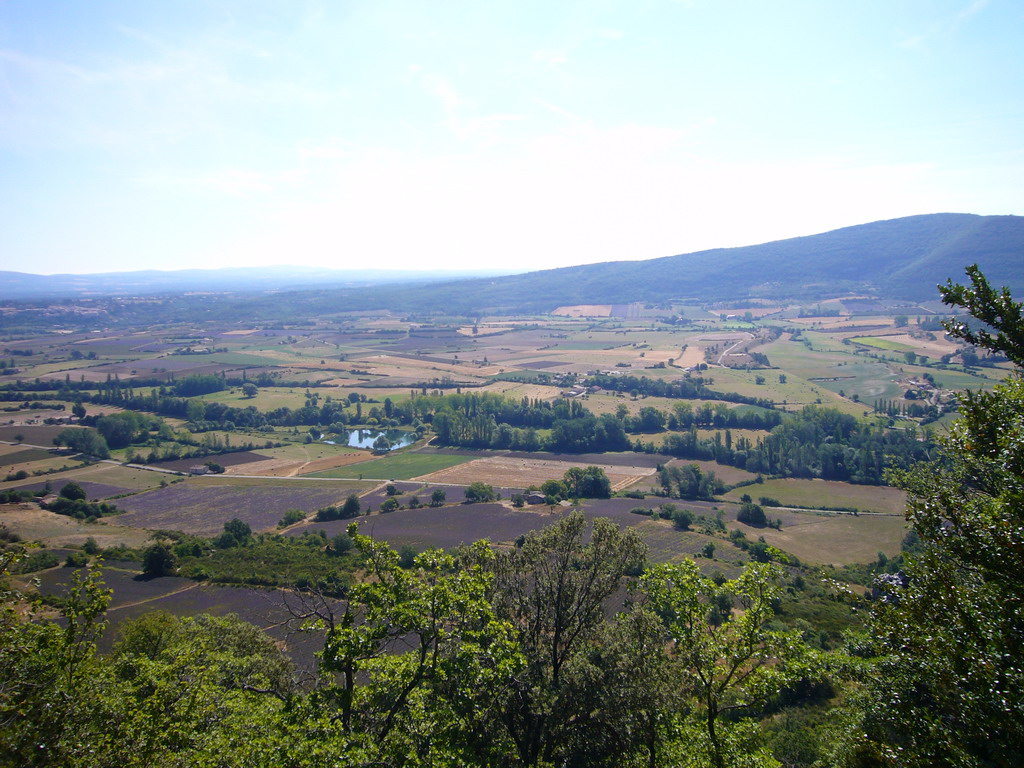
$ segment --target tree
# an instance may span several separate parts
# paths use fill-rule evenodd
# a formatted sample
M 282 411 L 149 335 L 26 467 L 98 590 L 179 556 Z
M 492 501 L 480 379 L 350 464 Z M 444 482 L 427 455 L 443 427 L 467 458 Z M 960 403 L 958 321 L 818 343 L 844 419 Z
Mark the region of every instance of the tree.
M 387 497 L 381 504 L 379 509 L 381 513 L 389 513 L 397 510 L 400 508 L 400 504 L 397 498 L 393 497 Z
M 86 500 L 87 496 L 85 490 L 77 483 L 72 481 L 65 484 L 59 491 L 59 496 L 71 500 Z
M 167 543 L 158 542 L 153 544 L 144 551 L 142 560 L 143 574 L 150 578 L 154 578 L 173 575 L 177 565 L 175 555 Z
M 113 448 L 120 448 L 125 447 L 148 433 L 149 429 L 160 421 L 154 418 L 130 411 L 102 416 L 96 421 L 96 428 L 104 438 L 109 446 Z
M 541 491 L 550 502 L 555 503 L 569 496 L 570 492 L 564 480 L 551 479 L 544 482 L 541 486 Z
M 693 763 L 721 768 L 737 764 L 772 765 L 766 751 L 757 745 L 757 724 L 739 717 L 745 711 L 750 715 L 789 684 L 809 673 L 813 656 L 796 631 L 778 631 L 769 626 L 774 617 L 773 601 L 781 594 L 781 573 L 774 565 L 750 563 L 737 578 L 719 585 L 702 574 L 693 559 L 654 566 L 641 579 L 652 610 L 664 621 L 682 685 L 692 698 L 693 707 L 678 714 L 690 748 L 700 756 Z M 726 611 L 719 621 L 709 621 L 708 605 L 721 601 L 739 612 Z
M 354 543 L 352 537 L 346 532 L 342 532 L 332 538 L 329 549 L 332 554 L 339 556 L 345 554 L 351 550 Z
M 346 739 L 344 743 L 362 759 L 339 760 L 334 754 L 328 762 L 371 765 L 409 764 L 407 756 L 421 754 L 419 764 L 429 765 L 434 751 L 447 745 L 463 745 L 477 736 L 476 698 L 498 689 L 500 676 L 520 670 L 515 649 L 506 641 L 510 628 L 497 622 L 487 596 L 492 579 L 488 572 L 495 555 L 485 541 L 472 546 L 461 560 L 434 549 L 414 556 L 411 569 L 401 568 L 400 555 L 387 545 L 360 534 L 355 524 L 348 528 L 363 569 L 370 577 L 349 589 L 343 613 L 334 620 L 327 634 L 322 659 L 323 670 L 335 676 L 319 698 L 325 708 L 322 722 L 336 724 Z
M 737 514 L 738 521 L 754 527 L 763 527 L 767 525 L 767 518 L 761 506 L 748 501 L 742 504 Z
M 995 330 L 995 335 L 985 329 L 974 330 L 965 322 L 956 318 L 944 321 L 943 325 L 949 333 L 971 344 L 1003 354 L 1018 367 L 1024 366 L 1024 316 L 1021 303 L 1013 300 L 1008 288 L 1004 287 L 998 291 L 992 288 L 977 264 L 967 267 L 965 271 L 971 281 L 971 287 L 953 283 L 951 279 L 943 286 L 938 286 L 942 301 L 947 305 L 963 307 L 975 318 Z
M 389 497 L 396 496 L 399 494 L 399 490 L 393 483 L 388 483 L 385 487 L 385 494 Z
M 253 399 L 258 393 L 258 389 L 257 385 L 251 382 L 244 382 L 241 389 L 243 394 L 246 399 Z
M 186 417 L 189 422 L 196 423 L 204 421 L 206 416 L 207 404 L 204 400 L 198 399 L 190 399 L 186 405 Z
M 284 528 L 299 522 L 305 519 L 306 513 L 302 510 L 293 508 L 286 511 L 277 525 L 278 528 Z
M 361 506 L 359 496 L 353 492 L 347 497 L 343 506 L 342 507 L 342 517 L 347 518 L 358 516 Z
M 440 488 L 435 488 L 431 494 L 430 507 L 439 507 L 446 501 L 446 493 L 444 489 Z
M 238 518 L 234 518 L 224 524 L 224 532 L 231 535 L 235 540 L 241 544 L 248 543 L 252 537 L 252 529 L 248 524 Z
M 93 691 L 96 643 L 106 627 L 103 617 L 112 592 L 104 588 L 98 568 L 76 569 L 60 609 L 60 623 L 40 616 L 40 604 L 28 603 L 28 616 L 20 615 L 27 598 L 8 587 L 6 579 L 14 554 L 4 551 L 0 556 L 0 765 L 11 766 L 89 765 L 89 752 L 103 735 L 104 703 Z
M 464 495 L 466 503 L 470 504 L 474 503 L 495 501 L 498 497 L 498 494 L 493 487 L 480 481 L 472 482 L 466 489 Z
M 683 530 L 689 530 L 694 520 L 694 514 L 688 510 L 682 509 L 672 511 L 671 518 L 676 528 Z
M 532 766 L 540 762 L 562 764 L 557 758 L 575 741 L 576 730 L 595 700 L 579 693 L 582 681 L 576 678 L 577 664 L 583 663 L 596 629 L 603 623 L 608 600 L 621 588 L 625 575 L 639 567 L 646 557 L 646 546 L 634 529 L 624 531 L 607 519 L 595 519 L 588 544 L 582 542 L 588 525 L 581 512 L 574 512 L 558 523 L 526 535 L 521 546 L 499 554 L 494 564 L 494 602 L 497 615 L 515 629 L 517 643 L 526 661 L 524 668 L 509 677 L 497 691 L 496 724 L 513 743 L 521 764 Z
M 563 479 L 569 495 L 575 498 L 611 498 L 611 486 L 610 481 L 602 468 L 595 466 L 589 466 L 585 468 L 573 467 L 566 471 Z
M 53 440 L 56 445 L 63 445 L 74 451 L 99 458 L 108 458 L 110 454 L 106 440 L 95 430 L 91 428 L 76 427 L 61 430 Z
M 920 553 L 909 558 L 904 572 L 879 583 L 868 648 L 879 656 L 844 741 L 838 750 L 845 765 L 902 765 L 1005 766 L 1018 764 L 1024 756 L 1024 642 L 1024 592 L 1020 589 L 1024 561 L 1024 407 L 1024 317 L 1006 289 L 996 293 L 975 265 L 967 269 L 973 287 L 948 284 L 940 289 L 944 302 L 964 307 L 995 331 L 977 330 L 960 320 L 948 321 L 947 329 L 955 336 L 1009 357 L 1018 366 L 1009 379 L 989 392 L 966 392 L 959 396 L 961 417 L 952 427 L 939 459 L 890 476 L 891 482 L 910 493 L 906 515 L 919 542 Z

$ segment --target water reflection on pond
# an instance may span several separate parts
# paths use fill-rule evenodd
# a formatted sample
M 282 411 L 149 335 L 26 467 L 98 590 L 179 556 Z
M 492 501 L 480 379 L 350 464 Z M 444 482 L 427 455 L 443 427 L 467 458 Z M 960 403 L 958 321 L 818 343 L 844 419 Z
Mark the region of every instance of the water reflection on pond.
M 415 433 L 393 429 L 385 430 L 365 429 L 349 430 L 346 444 L 351 447 L 372 449 L 381 434 L 385 437 L 390 445 L 389 450 L 393 450 L 411 445 L 416 439 Z M 338 442 L 343 442 L 340 438 Z

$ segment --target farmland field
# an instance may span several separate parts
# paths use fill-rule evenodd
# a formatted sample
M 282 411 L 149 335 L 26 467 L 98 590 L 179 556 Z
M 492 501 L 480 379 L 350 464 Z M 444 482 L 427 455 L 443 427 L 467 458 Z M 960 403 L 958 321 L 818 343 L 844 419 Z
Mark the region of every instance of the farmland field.
M 686 466 L 684 465 L 696 464 L 704 472 L 712 472 L 725 483 L 729 485 L 749 480 L 753 480 L 756 476 L 755 474 L 739 468 L 721 464 L 711 461 L 701 461 L 678 459 L 673 459 L 667 464 Z
M 812 508 L 825 507 L 849 507 L 861 510 L 894 514 L 903 512 L 906 502 L 906 494 L 901 490 L 884 486 L 857 485 L 846 483 L 813 479 L 809 480 L 788 478 L 766 480 L 762 483 L 734 489 L 723 497 L 736 502 L 743 493 L 749 494 L 756 501 L 759 496 L 767 496 L 777 499 L 781 504 Z
M 313 483 L 301 480 L 279 481 L 275 484 L 237 481 L 233 484 L 202 482 L 200 477 L 189 481 L 123 499 L 118 505 L 128 511 L 117 518 L 120 524 L 150 529 L 168 529 L 203 535 L 215 535 L 221 531 L 224 523 L 233 518 L 241 519 L 255 530 L 272 530 L 288 509 L 299 509 L 309 514 L 322 507 L 342 502 L 350 493 L 367 489 L 367 484 L 340 481 Z
M 569 467 L 600 465 L 618 491 L 660 492 L 657 465 L 697 465 L 729 485 L 754 480 L 757 475 L 735 467 L 645 452 L 647 442 L 658 446 L 673 432 L 638 433 L 640 409 L 725 408 L 736 417 L 763 409 L 744 400 L 766 401 L 764 411 L 795 412 L 810 404 L 835 409 L 882 430 L 889 418 L 869 414 L 876 399 L 918 406 L 894 424 L 907 429 L 915 419 L 938 431 L 951 421 L 950 388 L 991 387 L 1005 370 L 964 371 L 958 361 L 963 345 L 920 327 L 895 328 L 894 313 L 883 307 L 855 316 L 839 298 L 813 306 L 758 303 L 565 306 L 566 316 L 423 316 L 414 307 L 364 314 L 330 306 L 314 317 L 205 319 L 201 316 L 138 332 L 94 331 L 91 320 L 72 332 L 12 335 L 30 354 L 9 355 L 27 385 L 0 419 L 0 440 L 22 439 L 26 445 L 0 445 L 0 466 L 47 473 L 0 485 L 57 490 L 73 479 L 93 498 L 110 498 L 126 512 L 89 524 L 17 503 L 0 508 L 0 521 L 11 531 L 54 547 L 80 547 L 91 536 L 103 547 L 122 543 L 141 549 L 151 544 L 150 530 L 176 530 L 214 538 L 236 516 L 259 532 L 277 532 L 277 522 L 292 508 L 308 514 L 280 533 L 292 537 L 319 531 L 333 538 L 351 524 L 397 547 L 453 547 L 483 538 L 508 548 L 522 535 L 565 518 L 570 506 L 512 505 L 511 492 L 562 477 Z M 899 552 L 904 530 L 902 491 L 813 480 L 772 479 L 734 489 L 715 501 L 680 501 L 654 495 L 581 500 L 586 518 L 605 517 L 640 534 L 656 563 L 693 557 L 703 572 L 736 576 L 750 555 L 727 538 L 737 528 L 753 543 L 760 537 L 810 564 L 868 563 Z M 286 616 L 273 606 L 271 590 L 217 588 L 175 578 L 135 581 L 135 565 L 125 562 L 107 570 L 115 591 L 111 624 L 158 607 L 179 614 L 238 612 L 302 652 L 280 627 Z M 112 461 L 79 466 L 77 457 L 43 451 L 65 424 L 42 424 L 43 419 L 70 419 L 79 392 L 88 415 L 81 424 L 110 427 L 95 420 L 130 408 L 160 420 L 112 449 Z M 490 432 L 505 420 L 516 430 L 532 428 L 542 445 L 558 434 L 554 422 L 582 411 L 621 419 L 632 450 L 600 454 L 601 440 L 575 442 L 588 453 L 566 454 L 465 447 L 516 444 Z M 418 430 L 424 437 L 411 448 L 382 456 L 323 441 L 346 430 L 367 427 Z M 212 554 L 228 578 L 251 584 L 270 571 L 293 575 L 284 559 L 265 553 L 248 560 L 241 548 Z M 764 507 L 781 528 L 752 528 L 736 521 L 742 493 L 800 507 L 857 507 L 859 516 L 780 507 Z M 466 445 L 437 446 L 438 421 L 446 400 L 475 424 Z M 352 519 L 316 523 L 308 513 L 339 502 L 358 493 L 363 514 Z M 631 512 L 657 509 L 667 502 L 699 518 L 688 532 L 666 519 Z M 137 457 L 199 454 L 209 448 L 211 455 L 163 462 L 146 470 L 119 465 L 130 450 Z M 478 480 L 497 487 L 499 503 L 464 504 L 466 487 Z M 152 469 L 184 470 L 207 461 L 219 463 L 227 473 L 184 479 Z M 649 397 L 634 383 L 616 392 L 615 375 L 650 378 Z M 398 511 L 380 514 L 389 481 L 397 486 Z M 762 440 L 767 432 L 736 426 L 732 440 Z M 44 585 L 66 583 L 70 568 L 42 572 Z M 333 556 L 334 541 L 306 540 L 318 556 Z M 511 400 L 500 409 L 469 395 L 502 395 Z M 183 563 L 183 573 L 213 578 L 211 572 Z M 697 438 L 721 438 L 703 420 Z M 217 454 L 221 447 L 250 444 L 252 450 Z M 446 496 L 439 508 L 426 506 L 437 489 Z M 609 374 L 595 388 L 594 372 Z
M 380 479 L 405 480 L 430 474 L 469 461 L 471 457 L 433 453 L 405 452 L 386 456 L 361 463 L 357 466 L 348 466 L 312 473 L 310 477 L 327 478 L 357 478 L 365 476 Z
M 300 633 L 295 631 L 286 593 L 260 589 L 202 584 L 179 576 L 137 581 L 138 572 L 129 563 L 111 563 L 101 572 L 105 585 L 113 591 L 111 602 L 106 614 L 108 624 L 98 643 L 100 651 L 109 651 L 118 637 L 121 624 L 151 611 L 160 610 L 179 616 L 194 616 L 200 614 L 219 616 L 236 614 L 264 629 L 281 644 L 300 667 L 309 670 L 317 668 L 315 654 L 322 646 L 323 638 L 319 633 Z M 64 594 L 76 569 L 58 567 L 39 574 L 41 594 Z
M 870 337 L 863 336 L 850 338 L 850 341 L 868 346 L 890 351 L 906 352 L 914 350 L 913 346 L 889 338 L 881 337 Z
M 88 523 L 40 509 L 34 503 L 0 505 L 0 524 L 28 541 L 42 541 L 48 546 L 64 546 L 81 547 L 90 536 L 102 547 L 125 545 L 131 547 L 143 546 L 149 539 L 149 532 L 138 528 L 122 525 L 118 516 L 104 518 L 94 523 Z
M 840 565 L 870 562 L 876 559 L 878 551 L 891 557 L 899 552 L 902 539 L 906 532 L 906 523 L 902 516 L 886 515 L 858 515 L 841 514 L 821 516 L 803 512 L 798 520 L 784 523 L 781 530 L 766 528 L 753 528 L 737 522 L 730 523 L 730 527 L 734 527 L 744 531 L 748 538 L 754 539 L 763 536 L 767 543 L 795 555 L 805 562 L 811 563 Z M 772 510 L 766 509 L 766 514 L 772 517 Z
M 35 448 L 25 448 L 15 445 L 10 446 L 4 445 L 0 447 L 0 466 L 7 467 L 34 462 L 53 457 L 49 450 Z
M 411 510 L 403 509 L 384 515 L 374 515 L 325 523 L 314 523 L 291 530 L 289 534 L 294 535 L 307 530 L 324 529 L 329 537 L 343 531 L 350 522 L 358 522 L 360 532 L 385 541 L 397 548 L 408 544 L 419 550 L 434 547 L 447 549 L 486 538 L 496 544 L 511 544 L 519 536 L 558 520 L 566 512 L 560 507 L 552 514 L 547 507 L 517 510 L 498 504 L 473 504 Z
M 418 479 L 435 483 L 468 484 L 475 481 L 481 481 L 492 485 L 521 487 L 538 486 L 551 479 L 560 479 L 570 466 L 587 466 L 561 461 L 551 461 L 515 456 L 498 456 L 478 459 L 427 474 Z M 613 490 L 626 487 L 655 472 L 651 467 L 634 467 L 614 465 L 601 466 L 611 482 Z

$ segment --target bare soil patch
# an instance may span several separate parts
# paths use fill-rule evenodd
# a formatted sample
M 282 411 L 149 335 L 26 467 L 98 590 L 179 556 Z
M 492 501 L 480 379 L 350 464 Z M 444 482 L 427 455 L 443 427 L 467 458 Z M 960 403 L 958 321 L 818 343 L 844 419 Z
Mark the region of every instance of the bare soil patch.
M 87 481 L 74 481 L 85 491 L 87 499 L 91 501 L 100 500 L 131 492 L 132 489 L 102 483 Z M 11 486 L 19 490 L 36 491 L 43 490 L 49 481 L 50 490 L 55 493 L 59 493 L 68 483 L 72 482 L 72 478 L 64 477 L 58 480 L 40 480 L 22 485 Z
M 372 459 L 373 455 L 369 453 L 348 453 L 314 460 L 303 464 L 297 474 L 306 474 L 333 469 L 339 467 L 368 461 Z
M 50 546 L 68 546 L 79 547 L 91 536 L 103 548 L 122 544 L 132 547 L 143 546 L 148 540 L 150 532 L 136 528 L 119 525 L 117 516 L 92 523 L 88 523 L 40 509 L 37 505 L 28 503 L 0 505 L 0 523 L 26 540 L 39 540 Z
M 613 305 L 568 305 L 557 308 L 551 312 L 551 315 L 569 317 L 610 317 L 612 313 Z
M 693 367 L 701 363 L 705 362 L 704 355 L 704 351 L 702 347 L 695 345 L 688 345 L 675 362 L 677 366 L 687 368 Z
M 906 532 L 906 522 L 901 516 L 881 515 L 858 515 L 841 514 L 822 516 L 803 512 L 797 520 L 784 519 L 782 529 L 778 531 L 770 528 L 752 528 L 736 521 L 729 524 L 743 530 L 751 540 L 763 536 L 766 542 L 798 557 L 805 562 L 840 565 L 873 562 L 881 550 L 891 557 L 899 552 L 902 539 Z M 765 508 L 768 517 L 778 517 L 774 510 Z
M 548 480 L 561 478 L 570 466 L 584 467 L 592 464 L 562 461 L 550 461 L 512 456 L 502 456 L 475 460 L 416 478 L 425 482 L 465 484 L 478 481 L 498 486 L 525 487 L 542 484 Z M 645 476 L 653 474 L 655 470 L 649 467 L 628 467 L 606 464 L 595 464 L 604 470 L 611 482 L 614 491 L 632 484 Z

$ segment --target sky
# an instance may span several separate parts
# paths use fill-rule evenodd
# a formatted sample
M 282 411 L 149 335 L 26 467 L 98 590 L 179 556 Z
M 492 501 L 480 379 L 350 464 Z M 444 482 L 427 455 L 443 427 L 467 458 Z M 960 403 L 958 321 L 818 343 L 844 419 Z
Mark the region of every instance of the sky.
M 414 0 L 89 0 L 0 0 L 0 269 L 44 274 L 302 264 L 333 268 L 530 270 L 601 261 L 647 258 L 796 237 L 878 220 L 929 212 L 1024 215 L 1024 4 L 1017 0 Z

